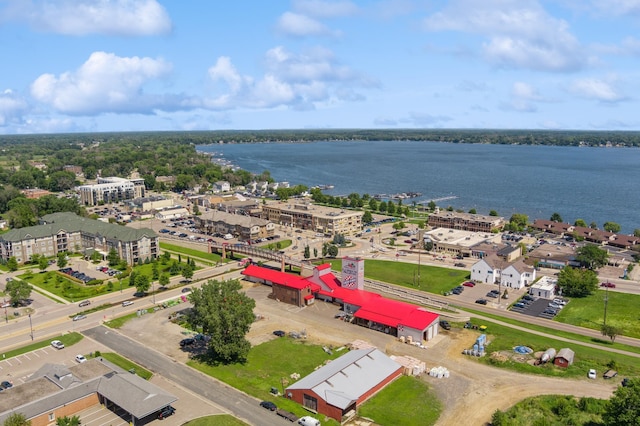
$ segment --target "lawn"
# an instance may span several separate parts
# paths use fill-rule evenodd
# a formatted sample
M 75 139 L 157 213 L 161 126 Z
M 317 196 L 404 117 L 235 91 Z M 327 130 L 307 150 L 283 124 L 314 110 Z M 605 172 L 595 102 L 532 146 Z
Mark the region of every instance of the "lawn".
M 66 334 L 41 341 L 36 342 L 16 349 L 4 352 L 3 353 L 4 358 L 10 358 L 39 349 L 49 346 L 51 341 L 56 340 L 60 340 L 66 347 L 71 346 L 79 342 L 84 337 L 80 334 L 75 332 L 71 332 L 73 333 Z
M 637 310 L 640 305 L 640 295 L 598 290 L 593 294 L 585 298 L 573 298 L 560 313 L 556 316 L 556 320 L 560 322 L 597 330 L 600 330 L 604 320 L 604 302 L 605 296 L 608 296 L 607 307 L 607 324 L 615 326 L 621 329 L 623 335 L 636 338 L 640 338 L 640 311 Z
M 370 279 L 377 280 L 410 288 L 416 288 L 417 280 L 418 264 L 390 261 L 365 259 L 365 276 Z M 442 294 L 450 290 L 469 278 L 469 273 L 462 270 L 426 265 L 420 265 L 420 285 L 419 289 L 425 291 L 436 294 Z M 337 259 L 327 259 L 325 263 L 331 263 L 334 270 L 341 270 L 341 260 Z
M 303 416 L 309 413 L 298 404 L 282 397 L 277 397 L 270 393 L 270 389 L 274 386 L 281 394 L 284 387 L 296 381 L 290 377 L 293 373 L 297 373 L 304 377 L 328 360 L 334 359 L 343 354 L 346 350 L 329 355 L 323 351 L 322 347 L 286 337 L 272 340 L 254 347 L 250 351 L 246 365 L 235 364 L 231 365 L 210 366 L 193 360 L 189 361 L 188 365 L 206 374 L 214 377 L 250 395 L 262 400 L 269 400 L 275 403 L 280 407 L 299 416 Z M 331 421 L 323 421 L 323 424 L 338 424 Z
M 478 358 L 471 358 L 487 364 L 512 369 L 524 373 L 548 375 L 562 377 L 586 377 L 587 371 L 591 368 L 595 368 L 600 375 L 609 368 L 610 363 L 615 364 L 615 368 L 621 376 L 640 376 L 640 364 L 638 358 L 601 350 L 601 349 L 572 344 L 555 339 L 527 333 L 488 321 L 481 322 L 489 327 L 486 332 L 489 343 L 486 349 L 488 355 Z M 513 354 L 513 348 L 519 345 L 525 345 L 536 351 L 544 351 L 549 348 L 553 348 L 557 351 L 567 346 L 575 352 L 574 364 L 565 369 L 556 367 L 551 364 L 546 364 L 542 366 L 533 366 L 526 363 L 511 361 L 504 362 L 493 360 L 490 354 L 499 351 L 507 351 Z M 453 331 L 460 325 L 454 324 Z M 469 348 L 473 345 L 474 341 L 470 341 Z
M 247 424 L 236 418 L 230 415 L 223 414 L 221 415 L 209 416 L 189 421 L 182 426 L 246 426 Z
M 121 316 L 105 322 L 104 325 L 105 325 L 111 328 L 117 329 L 122 327 L 125 323 L 134 318 L 138 317 L 137 311 L 136 312 Z M 147 314 L 152 314 L 156 312 L 153 308 L 147 308 Z
M 115 284 L 110 291 L 109 286 L 105 283 L 93 286 L 87 286 L 69 279 L 63 274 L 57 271 L 50 271 L 42 273 L 28 273 L 22 274 L 18 277 L 33 285 L 63 298 L 69 301 L 73 302 L 93 297 L 110 292 L 115 290 Z
M 146 380 L 148 380 L 152 377 L 153 373 L 149 371 L 121 356 L 115 353 L 96 353 L 94 357 L 101 357 L 123 369 L 126 371 L 134 370 L 136 374 Z
M 208 253 L 207 251 L 203 251 L 163 242 L 160 242 L 160 248 L 172 252 L 180 253 L 183 255 L 189 256 L 195 259 L 201 259 L 209 261 L 213 264 L 217 263 L 221 261 L 221 256 L 217 254 L 213 253 Z M 178 258 L 175 255 L 171 257 L 174 257 Z M 187 259 L 181 259 L 184 261 Z
M 359 415 L 374 420 L 376 424 L 385 425 L 427 426 L 435 424 L 440 416 L 442 405 L 426 383 L 418 378 L 405 376 L 401 376 L 378 393 L 359 408 Z

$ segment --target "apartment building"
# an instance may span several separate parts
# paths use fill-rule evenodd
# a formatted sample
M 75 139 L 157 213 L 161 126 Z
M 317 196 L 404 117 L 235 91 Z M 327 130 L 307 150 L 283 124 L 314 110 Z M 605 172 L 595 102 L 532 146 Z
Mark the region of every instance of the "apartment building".
M 145 186 L 144 179 L 140 178 L 132 179 L 127 179 L 116 177 L 107 177 L 105 178 L 98 178 L 97 184 L 91 185 L 84 185 L 77 188 L 80 196 L 80 204 L 87 206 L 93 206 L 106 203 L 113 203 L 145 196 Z
M 281 201 L 268 204 L 262 206 L 261 217 L 274 223 L 280 225 L 288 226 L 330 235 L 340 234 L 345 235 L 352 235 L 362 230 L 362 217 L 365 212 L 347 210 L 336 208 L 321 206 L 309 203 Z

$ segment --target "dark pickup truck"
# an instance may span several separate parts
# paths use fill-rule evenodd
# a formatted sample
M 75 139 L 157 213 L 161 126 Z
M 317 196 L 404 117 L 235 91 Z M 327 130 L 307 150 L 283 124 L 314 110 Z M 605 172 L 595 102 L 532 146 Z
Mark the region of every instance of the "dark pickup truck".
M 294 414 L 285 410 L 281 409 L 277 409 L 276 412 L 276 414 L 292 422 L 294 422 L 298 420 L 298 417 Z

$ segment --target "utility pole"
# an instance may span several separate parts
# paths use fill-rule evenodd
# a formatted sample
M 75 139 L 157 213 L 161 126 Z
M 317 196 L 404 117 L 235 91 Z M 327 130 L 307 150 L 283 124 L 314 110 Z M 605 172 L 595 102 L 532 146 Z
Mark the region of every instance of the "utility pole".
M 29 316 L 30 328 L 30 335 L 32 342 L 34 339 L 32 323 L 31 314 L 27 315 Z
M 606 326 L 607 309 L 608 299 L 608 292 L 609 284 L 607 281 L 606 285 L 607 284 L 605 288 L 604 308 L 604 316 L 603 325 Z

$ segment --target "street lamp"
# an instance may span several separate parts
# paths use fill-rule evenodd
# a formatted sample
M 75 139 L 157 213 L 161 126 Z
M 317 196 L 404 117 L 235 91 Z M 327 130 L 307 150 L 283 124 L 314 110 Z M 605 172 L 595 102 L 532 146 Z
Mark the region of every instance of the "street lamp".
M 32 342 L 34 339 L 32 323 L 31 314 L 27 315 L 29 316 L 30 326 L 30 335 Z
M 118 271 L 117 276 L 119 280 L 120 289 L 120 293 L 122 293 L 122 274 L 123 273 L 119 272 Z
M 603 325 L 606 326 L 607 309 L 608 299 L 608 294 L 609 282 L 607 282 L 605 288 L 604 308 L 604 316 Z

